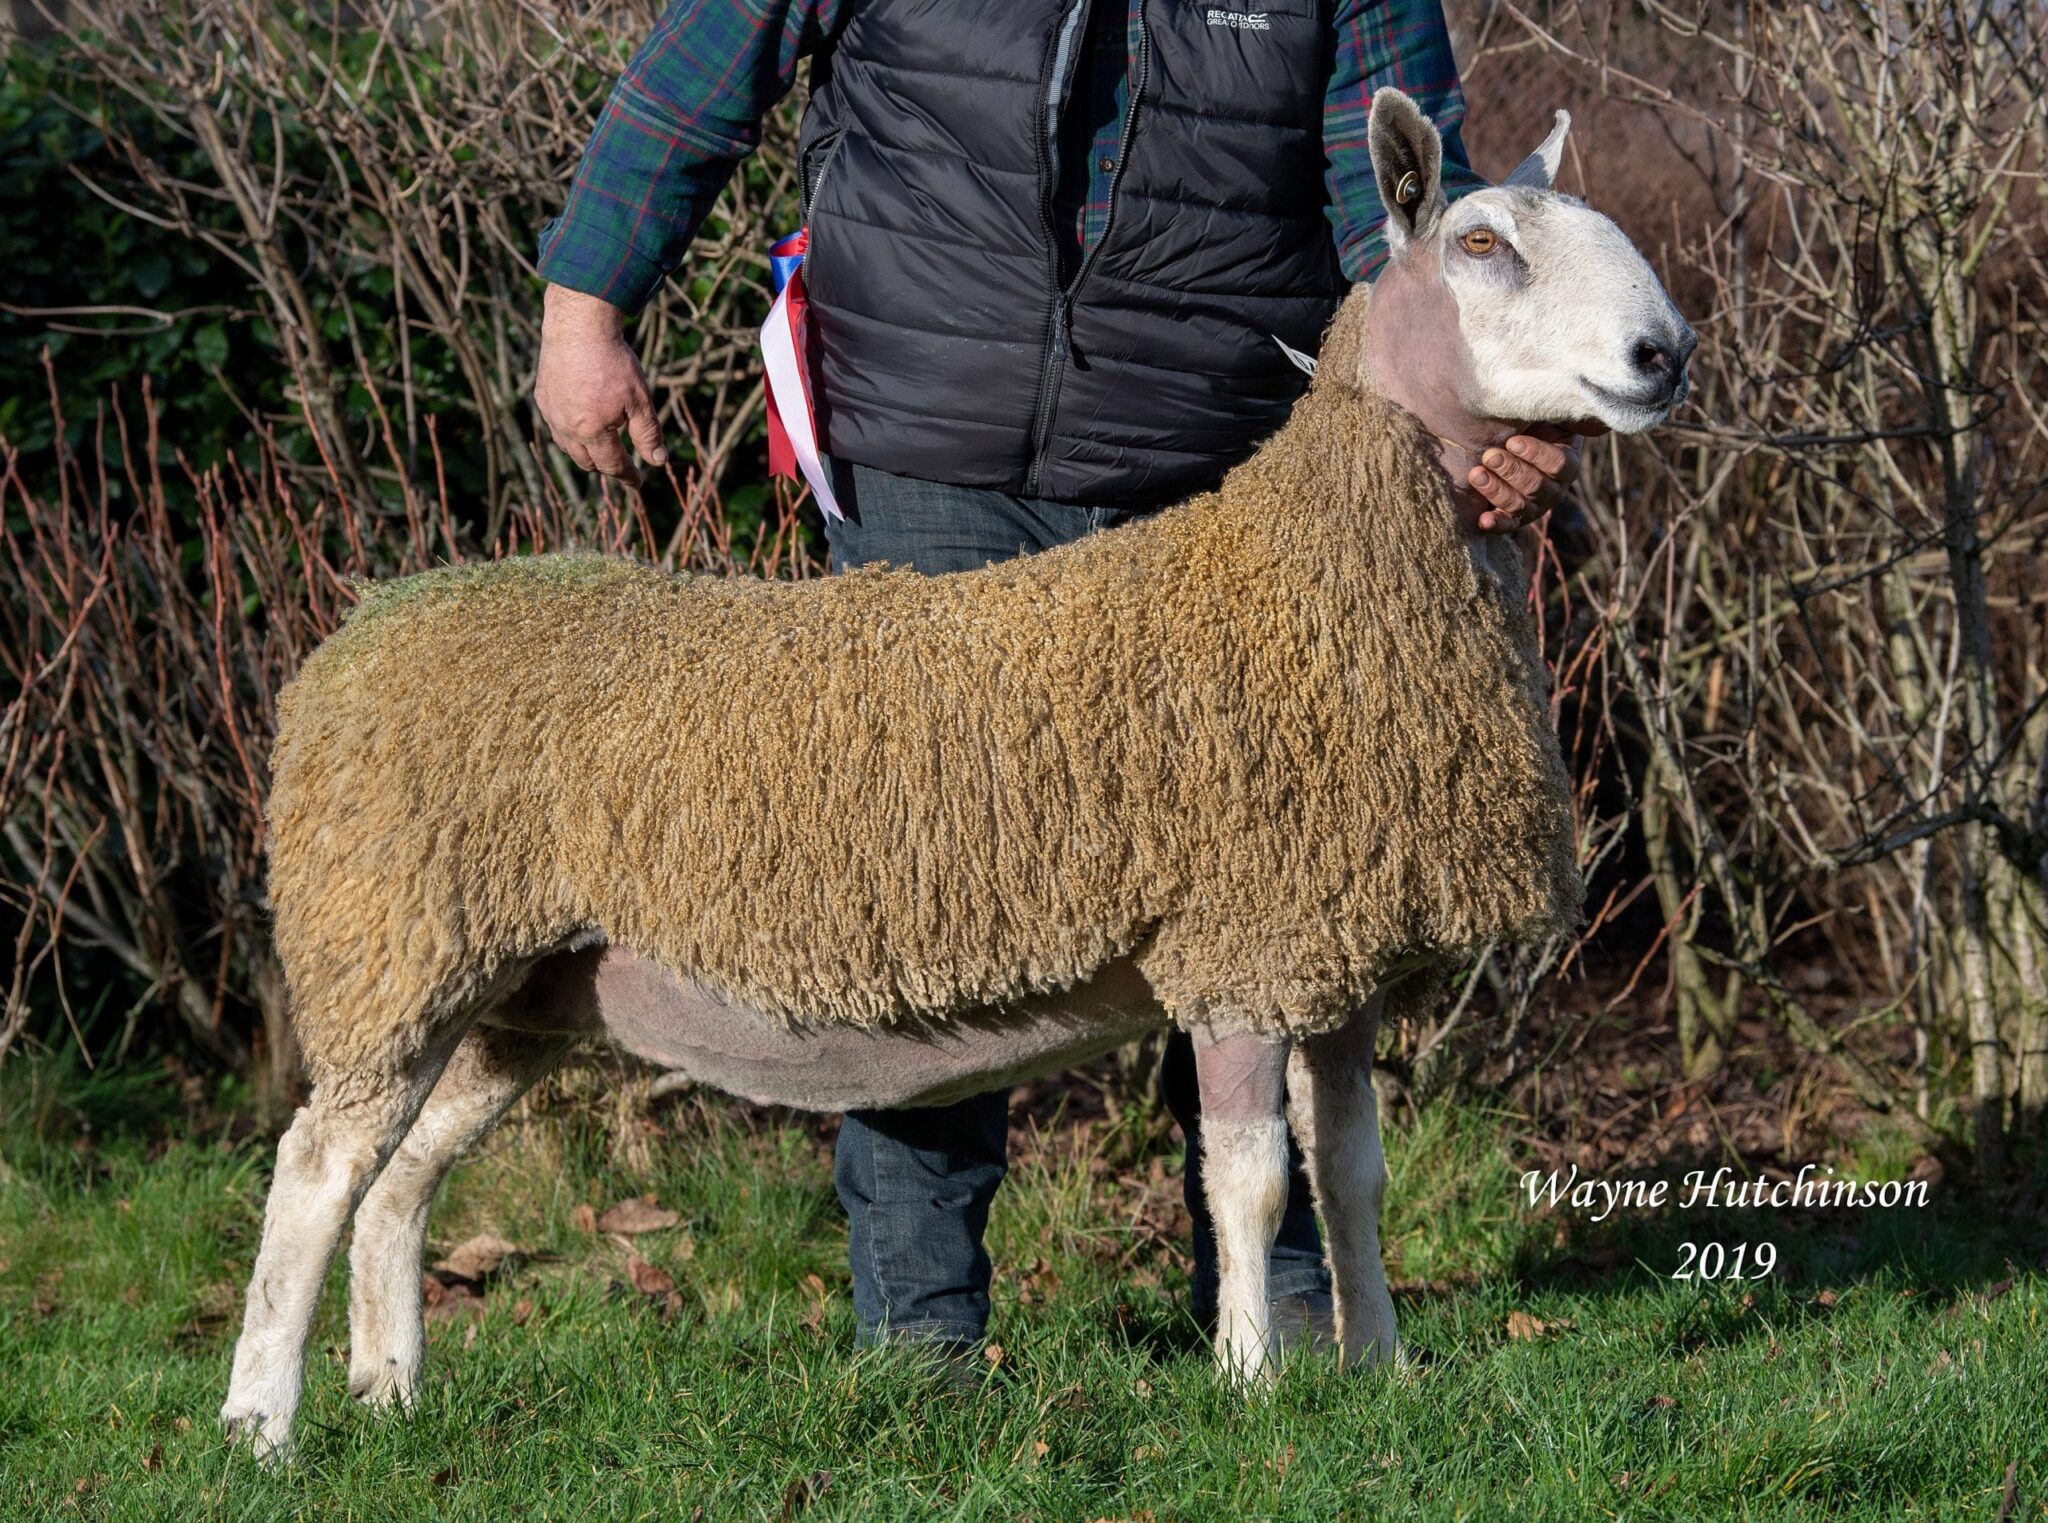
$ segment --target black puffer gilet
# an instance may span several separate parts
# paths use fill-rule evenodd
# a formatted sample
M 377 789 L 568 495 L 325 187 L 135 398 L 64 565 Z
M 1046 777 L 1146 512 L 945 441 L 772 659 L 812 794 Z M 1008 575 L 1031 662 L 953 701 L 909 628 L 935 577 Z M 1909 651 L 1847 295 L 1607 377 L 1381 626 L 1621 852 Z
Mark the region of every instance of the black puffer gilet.
M 1281 423 L 1306 382 L 1273 339 L 1312 353 L 1345 288 L 1327 221 L 1321 124 L 1332 37 L 1318 0 L 1146 0 L 1106 234 L 1077 268 L 1062 261 L 1053 219 L 1058 113 L 1085 58 L 1088 0 L 860 0 L 816 74 L 801 137 L 810 241 L 811 354 L 828 452 L 884 471 L 1071 502 L 1143 505 L 1207 487 Z

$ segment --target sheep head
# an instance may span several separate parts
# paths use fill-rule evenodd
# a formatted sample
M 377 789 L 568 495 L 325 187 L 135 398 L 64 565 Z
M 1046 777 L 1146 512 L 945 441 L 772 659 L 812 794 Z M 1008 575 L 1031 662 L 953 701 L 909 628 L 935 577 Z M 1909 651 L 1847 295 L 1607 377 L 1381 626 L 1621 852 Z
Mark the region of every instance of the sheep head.
M 1442 148 L 1437 129 L 1406 94 L 1384 87 L 1374 97 L 1368 139 L 1378 187 L 1387 210 L 1388 263 L 1376 283 L 1373 317 L 1363 338 L 1358 381 L 1388 395 L 1443 437 L 1491 444 L 1523 424 L 1597 422 L 1620 432 L 1639 433 L 1666 420 L 1688 393 L 1688 361 L 1698 341 L 1640 252 L 1613 221 L 1553 187 L 1570 120 L 1563 110 L 1545 141 L 1501 184 L 1447 202 L 1441 183 Z

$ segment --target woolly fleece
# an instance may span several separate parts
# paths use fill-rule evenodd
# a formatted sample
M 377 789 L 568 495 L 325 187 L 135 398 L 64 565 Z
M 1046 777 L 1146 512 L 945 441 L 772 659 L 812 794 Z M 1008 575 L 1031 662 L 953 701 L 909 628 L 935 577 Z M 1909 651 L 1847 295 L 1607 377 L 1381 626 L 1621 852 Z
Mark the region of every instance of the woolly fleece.
M 600 936 L 781 1021 L 875 1026 L 1056 992 L 1130 952 L 1175 1021 L 1278 1033 L 1329 1030 L 1402 968 L 1569 929 L 1581 901 L 1566 777 L 1551 729 L 1519 559 L 1504 540 L 1505 583 L 1476 572 L 1418 427 L 1358 382 L 1363 289 L 1335 319 L 1318 378 L 1285 427 L 1213 493 L 1065 547 L 968 573 L 871 570 L 796 583 L 675 575 L 594 556 L 552 556 L 446 569 L 373 588 L 282 694 L 269 817 L 270 892 L 301 1039 L 315 1075 L 399 1064 L 514 985 L 539 956 Z

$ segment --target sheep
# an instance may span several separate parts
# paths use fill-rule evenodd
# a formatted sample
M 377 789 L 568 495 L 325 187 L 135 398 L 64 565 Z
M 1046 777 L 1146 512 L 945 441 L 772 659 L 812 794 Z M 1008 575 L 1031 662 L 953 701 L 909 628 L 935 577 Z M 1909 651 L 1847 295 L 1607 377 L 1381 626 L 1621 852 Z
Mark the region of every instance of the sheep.
M 1171 1020 L 1195 1036 L 1221 1273 L 1218 1362 L 1249 1383 L 1270 1368 L 1264 1269 L 1285 1196 L 1287 1102 L 1326 1222 L 1342 1357 L 1361 1364 L 1392 1356 L 1397 1337 L 1376 1238 L 1384 1173 L 1369 1069 L 1385 1002 L 1426 997 L 1445 963 L 1481 944 L 1553 937 L 1575 924 L 1581 897 L 1569 796 L 1515 543 L 1477 535 L 1445 469 L 1540 418 L 1648 428 L 1682 399 L 1692 337 L 1643 259 L 1608 220 L 1550 189 L 1567 119 L 1505 185 L 1445 204 L 1436 131 L 1404 95 L 1376 96 L 1369 139 L 1394 255 L 1374 294 L 1355 289 L 1331 323 L 1316 375 L 1288 423 L 1212 492 L 1077 544 L 973 572 L 931 578 L 888 568 L 795 584 L 671 575 L 599 556 L 555 556 L 452 568 L 373 588 L 282 694 L 268 814 L 271 906 L 312 1094 L 283 1137 L 222 1420 L 266 1457 L 288 1446 L 314 1303 L 337 1240 L 353 1214 L 350 1389 L 372 1405 L 410 1402 L 423 1355 L 418 1272 L 429 1203 L 452 1161 L 575 1041 L 598 1033 L 736 1092 L 811 1108 L 931 1103 L 1067 1063 Z

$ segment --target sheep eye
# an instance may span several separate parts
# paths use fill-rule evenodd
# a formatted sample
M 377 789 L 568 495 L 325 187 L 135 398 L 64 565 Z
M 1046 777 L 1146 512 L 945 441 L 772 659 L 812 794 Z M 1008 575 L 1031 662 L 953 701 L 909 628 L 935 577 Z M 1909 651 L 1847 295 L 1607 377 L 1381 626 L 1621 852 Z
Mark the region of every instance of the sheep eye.
M 1461 235 L 1459 242 L 1468 253 L 1477 257 L 1485 257 L 1493 253 L 1499 245 L 1499 239 L 1493 230 L 1482 227 L 1472 229 Z

